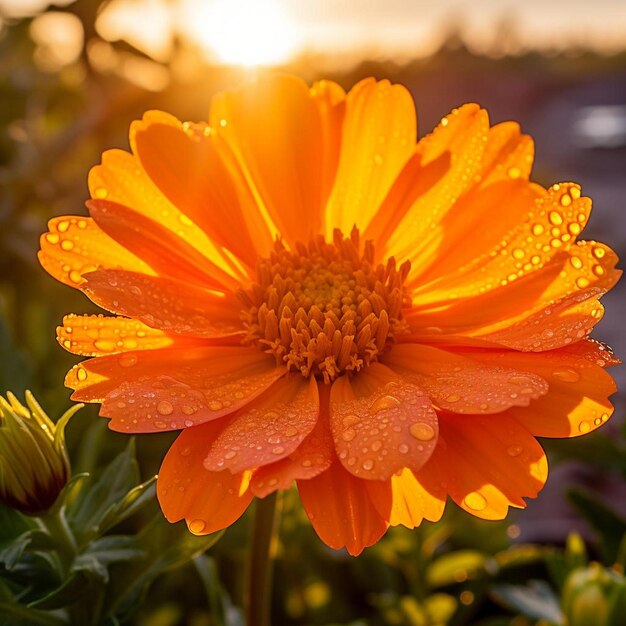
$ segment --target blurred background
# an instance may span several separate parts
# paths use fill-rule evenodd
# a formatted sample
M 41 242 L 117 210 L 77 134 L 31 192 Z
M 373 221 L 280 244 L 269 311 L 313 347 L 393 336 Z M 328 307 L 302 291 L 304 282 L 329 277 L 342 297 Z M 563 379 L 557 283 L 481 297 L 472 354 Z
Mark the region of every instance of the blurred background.
M 626 8 L 625 0 L 473 0 L 109 0 L 0 0 L 0 391 L 32 389 L 54 417 L 69 406 L 68 393 L 61 383 L 65 371 L 77 360 L 57 346 L 53 333 L 64 313 L 96 311 L 83 296 L 47 277 L 36 261 L 38 238 L 50 216 L 85 212 L 87 172 L 106 148 L 128 147 L 127 127 L 148 108 L 164 109 L 183 119 L 205 120 L 213 94 L 263 72 L 279 69 L 295 73 L 310 81 L 328 77 L 348 88 L 366 75 L 390 79 L 408 86 L 416 102 L 420 135 L 426 134 L 451 108 L 473 100 L 488 109 L 492 123 L 514 119 L 536 140 L 535 180 L 545 185 L 560 181 L 577 181 L 594 201 L 594 210 L 584 238 L 606 241 L 623 257 L 626 252 Z M 582 534 L 591 557 L 613 566 L 620 560 L 619 544 L 626 529 L 626 442 L 623 417 L 624 399 L 616 395 L 616 415 L 605 429 L 581 440 L 546 443 L 553 471 L 541 498 L 502 524 L 485 524 L 451 512 L 443 523 L 410 532 L 399 529 L 357 561 L 324 549 L 303 520 L 295 498 L 286 498 L 274 607 L 278 624 L 531 624 L 548 617 L 523 610 L 493 585 L 507 566 L 506 583 L 549 580 L 547 555 L 563 547 L 572 529 Z M 182 571 L 161 582 L 140 610 L 137 624 L 217 624 L 203 602 L 201 592 Z M 243 519 L 213 550 L 225 595 L 237 602 L 247 520 Z M 626 299 L 623 284 L 605 297 L 606 314 L 594 334 L 626 356 Z M 137 440 L 143 476 L 154 474 L 172 436 L 156 435 Z M 68 429 L 74 456 L 80 457 L 83 440 L 104 424 L 91 406 Z M 96 465 L 124 447 L 125 438 L 107 432 Z M 612 370 L 621 387 L 626 386 L 626 373 L 622 367 Z

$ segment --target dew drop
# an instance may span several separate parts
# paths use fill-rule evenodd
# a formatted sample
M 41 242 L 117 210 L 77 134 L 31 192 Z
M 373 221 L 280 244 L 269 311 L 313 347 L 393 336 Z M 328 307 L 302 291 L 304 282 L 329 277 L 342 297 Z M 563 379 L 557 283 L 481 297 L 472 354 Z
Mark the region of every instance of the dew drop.
M 465 497 L 463 501 L 466 506 L 471 509 L 476 511 L 480 511 L 485 509 L 487 505 L 487 502 L 483 495 L 477 492 L 471 492 Z
M 158 403 L 156 408 L 158 413 L 164 416 L 169 415 L 173 412 L 174 408 L 172 404 L 168 401 L 164 400 Z
M 578 428 L 580 433 L 584 434 L 590 432 L 591 428 L 591 424 L 588 421 L 584 420 L 586 421 L 581 421 Z
M 374 465 L 374 461 L 371 459 L 366 459 L 362 464 L 362 468 L 367 471 L 369 471 L 373 469 Z
M 45 238 L 50 244 L 55 245 L 59 243 L 60 238 L 58 234 L 56 233 L 47 233 L 45 237 Z
M 356 433 L 354 429 L 350 428 L 342 432 L 341 436 L 344 441 L 349 442 L 355 439 Z
M 121 356 L 118 361 L 121 367 L 129 367 L 134 366 L 137 362 L 137 356 L 129 354 L 128 354 Z
M 403 443 L 398 446 L 398 450 L 401 454 L 405 454 L 409 452 L 409 447 L 407 444 Z
M 191 453 L 191 447 L 189 446 L 184 446 L 180 451 L 180 455 L 184 457 L 187 456 L 189 456 Z
M 94 194 L 95 198 L 100 199 L 104 199 L 108 196 L 108 192 L 106 188 L 100 187 L 95 190 Z
M 229 450 L 224 456 L 225 459 L 228 460 L 233 459 L 237 454 L 237 452 L 233 450 Z
M 507 172 L 508 176 L 512 179 L 516 179 L 520 178 L 521 174 L 521 172 L 520 168 L 514 166 L 509 168 Z
M 522 446 L 516 445 L 512 445 L 507 448 L 507 454 L 512 457 L 516 457 L 520 455 L 521 454 L 523 450 Z
M 206 526 L 204 520 L 199 519 L 195 519 L 190 522 L 188 527 L 191 532 L 195 534 L 199 534 L 203 532 Z
M 82 382 L 86 380 L 87 378 L 87 372 L 84 368 L 79 368 L 77 371 L 77 379 Z
M 292 425 L 288 425 L 285 429 L 284 433 L 286 437 L 292 437 L 297 435 L 299 430 Z
M 398 398 L 390 395 L 383 395 L 375 400 L 371 405 L 369 410 L 371 414 L 375 414 L 383 410 L 387 409 L 391 409 L 400 406 L 401 402 Z
M 283 446 L 278 446 L 272 449 L 272 453 L 278 455 L 283 454 L 285 450 Z
M 156 428 L 161 429 L 165 429 L 166 427 L 166 423 L 162 421 L 155 421 L 154 424 Z
M 208 402 L 208 408 L 213 411 L 218 411 L 222 409 L 223 407 L 223 403 L 218 400 L 213 400 Z
M 435 431 L 433 427 L 426 423 L 422 422 L 417 422 L 412 424 L 409 429 L 411 436 L 420 441 L 431 441 L 435 435 Z
M 447 402 L 452 403 L 458 402 L 460 400 L 460 396 L 456 394 L 449 394 L 445 399 Z

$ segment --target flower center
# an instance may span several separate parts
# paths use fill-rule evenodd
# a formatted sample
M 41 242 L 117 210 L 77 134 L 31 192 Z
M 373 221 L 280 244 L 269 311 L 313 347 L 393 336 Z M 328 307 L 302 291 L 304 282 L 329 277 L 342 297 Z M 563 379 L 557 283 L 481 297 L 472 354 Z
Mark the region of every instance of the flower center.
M 355 227 L 347 239 L 337 229 L 331 244 L 319 236 L 306 245 L 297 242 L 293 250 L 288 250 L 277 240 L 269 258 L 261 259 L 257 269 L 257 282 L 239 292 L 246 307 L 241 314 L 247 333 L 243 343 L 257 345 L 266 352 L 273 354 L 279 364 L 286 364 L 289 370 L 298 371 L 305 377 L 316 376 L 328 383 L 343 374 L 358 371 L 376 361 L 393 343 L 395 335 L 407 332 L 406 324 L 402 319 L 402 307 L 408 300 L 403 285 L 410 268 L 408 260 L 397 269 L 395 258 L 390 256 L 386 264 L 374 265 L 374 245 L 368 240 L 361 252 L 358 231 Z

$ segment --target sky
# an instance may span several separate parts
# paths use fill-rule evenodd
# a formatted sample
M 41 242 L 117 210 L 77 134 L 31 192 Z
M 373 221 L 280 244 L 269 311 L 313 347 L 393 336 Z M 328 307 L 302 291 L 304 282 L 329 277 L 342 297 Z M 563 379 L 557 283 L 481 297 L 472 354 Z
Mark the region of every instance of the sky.
M 281 63 L 302 52 L 312 52 L 331 56 L 384 57 L 398 59 L 425 56 L 435 51 L 452 30 L 459 30 L 470 47 L 477 52 L 498 53 L 517 53 L 527 49 L 554 50 L 582 46 L 610 52 L 626 48 L 626 0 L 234 0 L 112 0 L 97 22 L 98 31 L 106 40 L 127 39 L 158 60 L 166 59 L 172 34 L 179 33 L 199 44 L 209 59 L 245 65 Z M 13 15 L 37 11 L 49 2 L 45 0 L 0 0 L 0 14 Z M 59 6 L 70 4 L 72 0 L 56 0 Z

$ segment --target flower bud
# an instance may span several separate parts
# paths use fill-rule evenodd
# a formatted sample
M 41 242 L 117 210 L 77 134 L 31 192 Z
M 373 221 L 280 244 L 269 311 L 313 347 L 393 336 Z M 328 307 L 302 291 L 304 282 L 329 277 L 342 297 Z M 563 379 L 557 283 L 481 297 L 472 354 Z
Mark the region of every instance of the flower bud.
M 31 392 L 26 391 L 26 406 L 22 405 L 12 393 L 8 391 L 6 399 L 0 395 L 0 502 L 29 515 L 36 515 L 45 512 L 52 507 L 70 477 L 70 467 L 65 445 L 64 429 L 71 416 L 84 405 L 76 405 L 69 409 L 56 423 L 52 422 L 35 399 Z
M 616 602 L 626 589 L 626 580 L 620 575 L 603 567 L 598 563 L 592 563 L 589 567 L 578 568 L 571 573 L 565 583 L 563 590 L 563 600 L 562 607 L 566 617 L 568 626 L 587 626 L 591 624 L 595 626 L 610 626 L 615 623 L 611 617 Z

